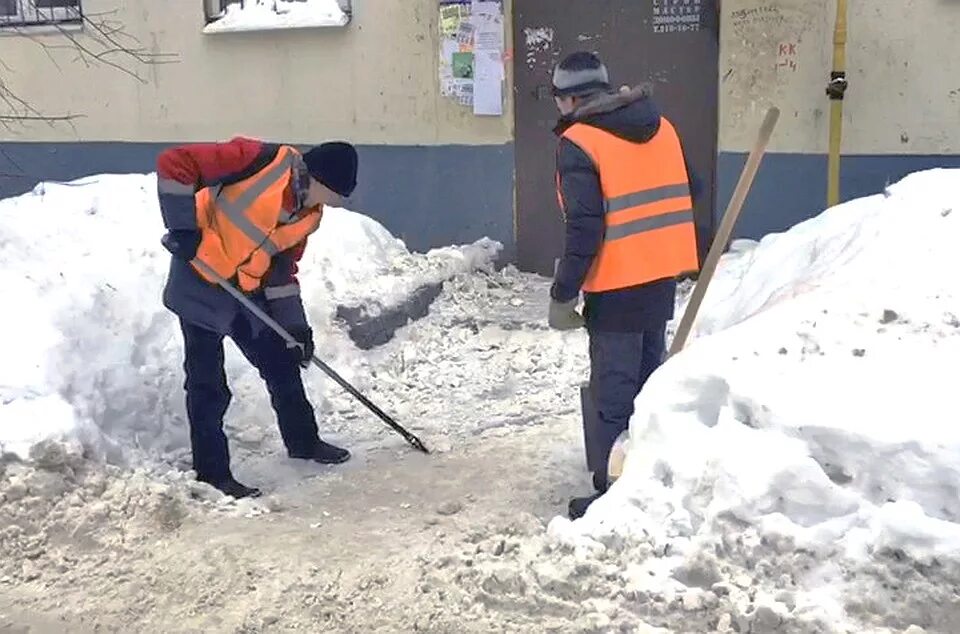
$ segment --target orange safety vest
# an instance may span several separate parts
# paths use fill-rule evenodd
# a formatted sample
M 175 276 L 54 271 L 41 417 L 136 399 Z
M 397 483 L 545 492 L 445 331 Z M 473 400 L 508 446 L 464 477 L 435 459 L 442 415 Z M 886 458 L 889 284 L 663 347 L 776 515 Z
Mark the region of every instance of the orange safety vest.
M 604 202 L 604 240 L 581 289 L 586 292 L 600 292 L 630 287 L 697 271 L 699 267 L 692 201 L 686 167 L 678 135 L 670 122 L 661 116 L 660 129 L 648 143 L 631 142 L 587 124 L 575 123 L 561 135 L 582 149 L 592 160 L 599 174 Z M 559 174 L 557 174 L 557 189 L 560 206 L 564 209 Z
M 210 187 L 202 189 L 195 194 L 197 223 L 202 235 L 196 257 L 226 280 L 236 277 L 240 290 L 250 293 L 258 289 L 270 266 L 272 256 L 295 246 L 318 228 L 322 215 L 320 208 L 315 206 L 294 217 L 283 209 L 284 192 L 292 177 L 292 170 L 299 155 L 296 150 L 288 146 L 281 146 L 275 158 L 257 173 L 241 181 L 218 188 Z M 202 268 L 193 264 L 198 273 L 212 283 L 217 283 Z

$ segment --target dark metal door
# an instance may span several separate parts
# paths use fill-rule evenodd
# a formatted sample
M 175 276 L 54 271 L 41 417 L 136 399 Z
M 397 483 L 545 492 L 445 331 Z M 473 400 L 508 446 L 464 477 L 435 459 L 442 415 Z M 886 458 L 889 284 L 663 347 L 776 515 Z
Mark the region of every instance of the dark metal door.
M 599 53 L 608 67 L 613 86 L 651 82 L 655 101 L 678 129 L 687 158 L 704 189 L 695 210 L 701 261 L 705 257 L 714 231 L 714 179 L 716 156 L 718 100 L 718 0 L 514 0 L 515 74 L 515 136 L 518 266 L 523 270 L 552 276 L 555 259 L 563 249 L 563 227 L 555 192 L 555 152 L 557 140 L 552 131 L 558 116 L 551 92 L 551 75 L 554 65 L 566 55 L 579 49 Z

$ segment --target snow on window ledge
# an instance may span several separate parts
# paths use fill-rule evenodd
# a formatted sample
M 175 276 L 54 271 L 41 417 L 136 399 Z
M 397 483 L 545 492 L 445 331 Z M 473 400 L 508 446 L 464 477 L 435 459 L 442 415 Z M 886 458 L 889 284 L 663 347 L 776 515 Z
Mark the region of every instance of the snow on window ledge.
M 304 28 L 343 27 L 350 21 L 350 16 L 341 7 L 337 0 L 246 0 L 229 4 L 225 11 L 204 27 L 203 33 L 209 34 L 254 31 L 279 30 Z

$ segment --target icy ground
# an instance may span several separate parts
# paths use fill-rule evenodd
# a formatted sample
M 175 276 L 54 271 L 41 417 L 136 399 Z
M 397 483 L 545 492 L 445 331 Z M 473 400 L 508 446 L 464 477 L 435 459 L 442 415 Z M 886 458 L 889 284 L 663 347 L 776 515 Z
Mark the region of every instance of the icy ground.
M 5 453 L 0 491 L 0 611 L 14 624 L 37 624 L 42 615 L 73 627 L 99 627 L 114 631 L 234 631 L 272 623 L 275 631 L 316 630 L 318 625 L 403 632 L 438 610 L 422 610 L 423 593 L 410 594 L 427 564 L 417 560 L 454 548 L 468 530 L 490 531 L 525 512 L 542 522 L 562 511 L 568 494 L 584 489 L 574 397 L 586 365 L 582 333 L 560 334 L 545 329 L 546 281 L 489 267 L 499 248 L 490 241 L 413 255 L 373 220 L 342 210 L 329 210 L 302 266 L 305 298 L 317 336 L 319 353 L 374 401 L 420 436 L 435 453 L 422 457 L 316 370 L 305 374 L 324 435 L 355 450 L 355 461 L 332 470 L 284 459 L 264 390 L 254 370 L 228 344 L 228 370 L 234 397 L 227 421 L 237 476 L 266 490 L 265 501 L 233 503 L 189 479 L 187 434 L 182 405 L 181 345 L 173 317 L 158 303 L 168 259 L 156 242 L 161 232 L 153 177 L 97 176 L 67 185 L 41 184 L 33 194 L 0 202 L 5 288 L 23 294 L 25 311 L 5 311 L 0 328 L 8 356 L 0 386 L 0 439 Z M 341 307 L 360 307 L 371 316 L 400 305 L 417 290 L 446 280 L 428 315 L 379 348 L 360 352 L 336 318 Z M 440 618 L 457 621 L 456 613 L 440 610 Z
M 957 444 L 951 398 L 958 309 L 948 274 L 957 233 L 957 171 L 932 171 L 911 176 L 882 195 L 841 206 L 761 244 L 740 242 L 722 264 L 689 349 L 663 366 L 639 400 L 624 479 L 578 523 L 562 520 L 568 495 L 586 493 L 576 387 L 587 375 L 585 335 L 545 329 L 547 280 L 489 266 L 498 246 L 487 242 L 413 255 L 370 219 L 340 209 L 329 212 L 301 270 L 320 354 L 436 451 L 420 456 L 315 370 L 305 375 L 325 435 L 354 449 L 356 459 L 338 468 L 306 467 L 283 458 L 262 384 L 231 347 L 228 365 L 234 396 L 228 423 L 238 475 L 268 493 L 262 501 L 234 503 L 189 479 L 177 330 L 158 300 L 165 270 L 152 176 L 100 176 L 66 186 L 40 185 L 33 194 L 0 202 L 1 283 L 19 301 L 0 315 L 5 360 L 0 372 L 0 567 L 0 631 L 233 632 L 922 632 L 958 632 Z M 426 315 L 370 350 L 358 350 L 338 314 L 389 314 L 423 289 L 444 283 Z

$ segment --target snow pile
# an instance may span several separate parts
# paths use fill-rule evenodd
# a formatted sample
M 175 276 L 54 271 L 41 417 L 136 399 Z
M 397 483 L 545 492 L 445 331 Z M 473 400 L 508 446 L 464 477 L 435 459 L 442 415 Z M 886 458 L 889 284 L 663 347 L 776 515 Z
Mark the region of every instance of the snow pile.
M 147 453 L 171 463 L 184 458 L 188 445 L 182 390 L 182 343 L 176 319 L 160 302 L 170 258 L 158 242 L 163 230 L 156 199 L 155 175 L 101 175 L 65 184 L 40 184 L 32 193 L 0 202 L 0 241 L 3 245 L 0 282 L 12 304 L 0 316 L 0 335 L 6 358 L 0 366 L 0 451 L 28 458 L 30 447 L 51 435 L 78 439 L 87 455 L 119 464 Z M 342 209 L 327 209 L 319 231 L 314 234 L 299 276 L 319 351 L 347 378 L 367 370 L 366 361 L 334 322 L 336 304 L 363 300 L 366 292 L 383 302 L 402 301 L 405 291 L 491 265 L 501 245 L 487 240 L 459 248 L 447 248 L 424 254 L 411 254 L 379 224 L 362 215 Z M 265 391 L 257 373 L 227 341 L 227 376 L 236 397 L 228 418 L 240 427 L 239 441 L 254 452 L 278 442 Z M 311 399 L 322 409 L 327 390 L 340 390 L 317 371 L 305 374 Z
M 500 251 L 502 245 L 489 239 L 482 239 L 471 245 L 434 249 L 424 254 L 411 254 L 402 241 L 394 236 L 372 218 L 334 208 L 326 213 L 322 222 L 323 231 L 319 231 L 309 238 L 309 246 L 299 267 L 309 276 L 312 271 L 323 271 L 322 284 L 314 284 L 303 290 L 303 298 L 306 305 L 323 314 L 335 312 L 337 306 L 362 304 L 372 312 L 399 304 L 420 288 L 442 282 L 464 272 L 490 268 Z
M 346 25 L 349 19 L 336 0 L 239 0 L 228 4 L 224 12 L 204 28 L 204 33 L 214 33 L 322 27 L 338 27 Z
M 955 630 L 960 614 L 951 590 L 960 579 L 960 426 L 957 419 L 953 368 L 960 355 L 960 295 L 952 275 L 955 245 L 960 237 L 960 169 L 914 173 L 883 193 L 837 206 L 785 233 L 751 244 L 743 242 L 723 262 L 706 298 L 692 343 L 655 373 L 637 402 L 631 426 L 631 448 L 622 479 L 575 525 L 557 518 L 551 532 L 584 546 L 627 532 L 665 554 L 637 566 L 638 578 L 673 576 L 688 586 L 706 588 L 743 577 L 745 610 L 772 609 L 778 623 L 818 620 L 838 632 L 868 624 L 898 627 L 914 624 Z

